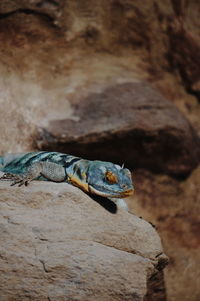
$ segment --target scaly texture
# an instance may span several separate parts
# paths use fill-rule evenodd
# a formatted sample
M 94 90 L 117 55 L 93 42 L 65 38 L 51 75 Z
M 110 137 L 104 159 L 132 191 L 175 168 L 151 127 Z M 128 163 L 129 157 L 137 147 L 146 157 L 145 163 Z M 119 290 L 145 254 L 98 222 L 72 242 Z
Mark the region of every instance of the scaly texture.
M 121 207 L 128 209 L 125 202 L 121 198 L 131 195 L 133 192 L 133 186 L 130 171 L 127 169 L 115 164 L 109 162 L 85 160 L 75 156 L 54 152 L 49 152 L 32 152 L 20 154 L 10 154 L 0 158 L 1 167 L 1 171 L 5 172 L 4 176 L 0 179 L 9 179 L 14 181 L 11 185 L 19 184 L 19 186 L 26 185 L 34 179 L 42 180 L 40 179 L 56 182 L 67 182 L 81 189 L 86 192 L 110 198 Z

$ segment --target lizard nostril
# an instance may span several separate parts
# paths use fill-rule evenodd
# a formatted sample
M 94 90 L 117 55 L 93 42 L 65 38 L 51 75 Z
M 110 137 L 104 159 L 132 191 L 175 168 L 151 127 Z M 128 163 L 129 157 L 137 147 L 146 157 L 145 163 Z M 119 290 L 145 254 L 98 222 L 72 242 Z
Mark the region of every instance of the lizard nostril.
M 125 184 L 123 184 L 120 186 L 124 189 L 127 189 L 129 187 Z

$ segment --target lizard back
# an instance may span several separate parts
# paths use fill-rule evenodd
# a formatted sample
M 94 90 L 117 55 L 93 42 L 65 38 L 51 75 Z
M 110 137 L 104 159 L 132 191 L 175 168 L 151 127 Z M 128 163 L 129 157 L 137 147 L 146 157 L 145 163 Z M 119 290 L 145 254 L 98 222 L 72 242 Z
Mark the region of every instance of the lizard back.
M 32 152 L 28 153 L 10 154 L 3 156 L 5 157 L 0 157 L 0 169 L 2 172 L 18 174 L 24 174 L 27 170 L 33 164 L 38 162 L 45 161 L 56 163 L 60 165 L 65 166 L 75 159 L 79 160 L 80 159 L 71 155 L 63 154 L 58 152 L 54 152 L 42 151 L 40 152 Z

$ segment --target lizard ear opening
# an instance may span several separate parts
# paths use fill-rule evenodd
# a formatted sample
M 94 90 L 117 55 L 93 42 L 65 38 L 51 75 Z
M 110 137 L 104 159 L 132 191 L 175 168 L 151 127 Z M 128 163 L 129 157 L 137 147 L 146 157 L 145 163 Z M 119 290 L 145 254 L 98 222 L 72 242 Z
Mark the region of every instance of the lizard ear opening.
M 113 172 L 109 171 L 108 170 L 105 174 L 105 178 L 107 181 L 108 182 L 111 184 L 114 184 L 118 182 L 118 178 L 117 177 Z

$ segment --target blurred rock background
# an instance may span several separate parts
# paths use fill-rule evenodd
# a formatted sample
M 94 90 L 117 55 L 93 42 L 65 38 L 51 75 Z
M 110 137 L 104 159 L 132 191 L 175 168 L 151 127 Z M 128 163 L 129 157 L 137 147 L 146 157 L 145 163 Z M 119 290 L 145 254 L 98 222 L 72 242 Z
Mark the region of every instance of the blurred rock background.
M 166 296 L 159 299 L 190 301 L 200 300 L 200 238 L 199 234 L 200 224 L 199 212 L 200 208 L 200 171 L 199 167 L 200 149 L 200 5 L 197 0 L 166 0 L 162 1 L 114 0 L 88 1 L 74 0 L 1 0 L 0 6 L 0 103 L 1 153 L 26 151 L 41 149 L 60 151 L 93 159 L 109 160 L 132 168 L 136 191 L 135 196 L 128 201 L 132 212 L 152 222 L 156 227 L 162 239 L 164 249 L 170 260 L 164 276 L 165 280 Z

